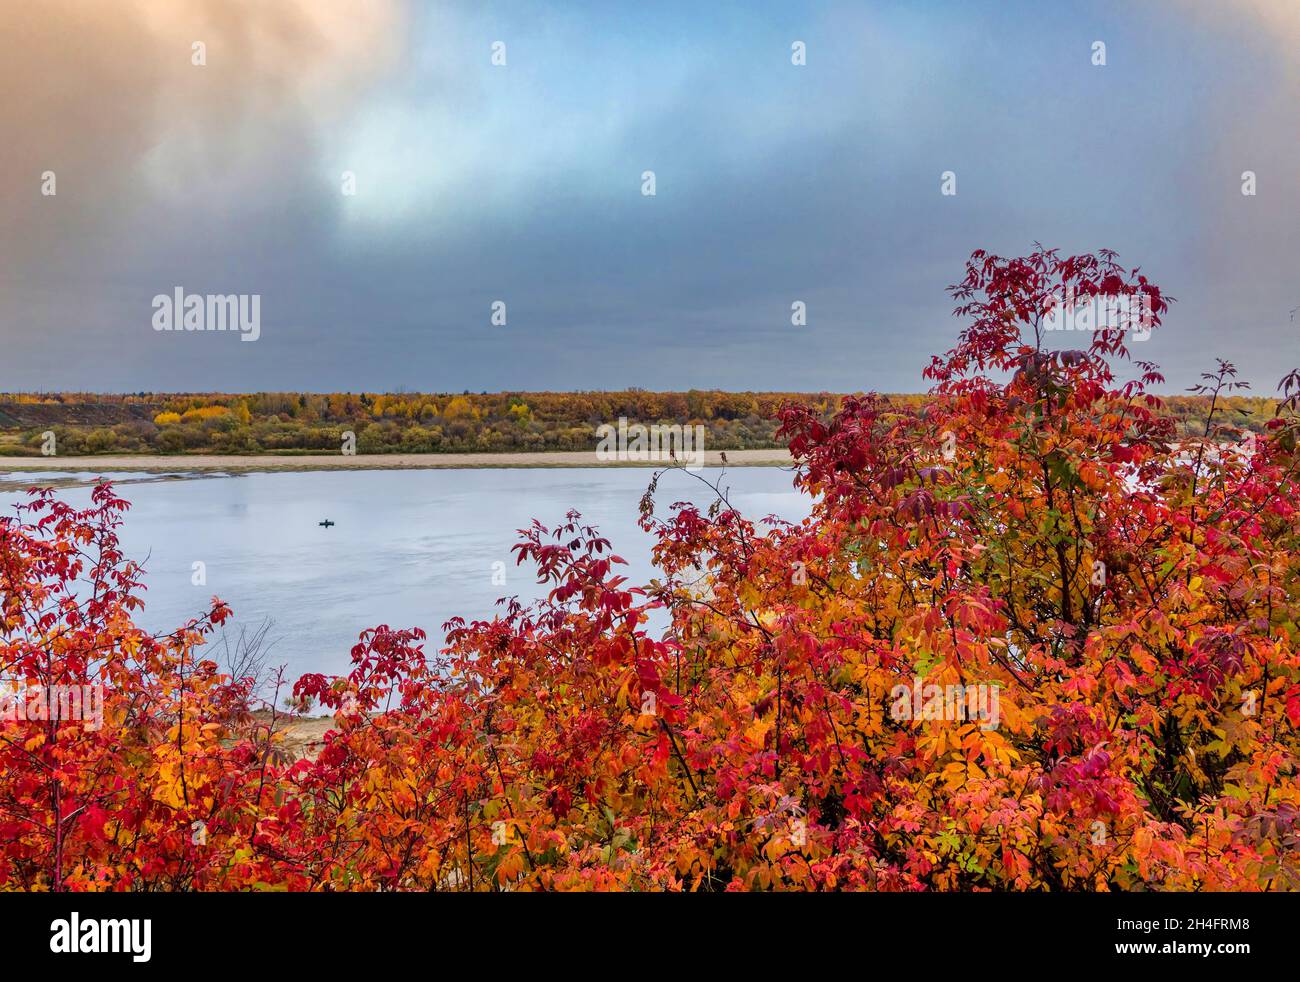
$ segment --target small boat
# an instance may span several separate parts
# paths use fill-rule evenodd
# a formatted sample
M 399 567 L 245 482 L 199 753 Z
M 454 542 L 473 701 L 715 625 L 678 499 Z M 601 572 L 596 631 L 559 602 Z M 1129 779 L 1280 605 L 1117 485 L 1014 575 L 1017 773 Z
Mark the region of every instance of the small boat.
M 327 519 L 318 523 L 319 526 L 327 528 L 332 527 L 335 523 Z

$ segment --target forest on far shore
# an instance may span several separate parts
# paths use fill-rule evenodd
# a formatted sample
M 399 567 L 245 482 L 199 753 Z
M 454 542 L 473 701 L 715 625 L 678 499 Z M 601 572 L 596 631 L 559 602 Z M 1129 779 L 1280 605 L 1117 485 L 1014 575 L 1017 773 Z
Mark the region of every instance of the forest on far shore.
M 344 431 L 354 431 L 358 454 L 582 451 L 596 448 L 596 427 L 626 417 L 630 422 L 704 425 L 707 448 L 718 450 L 763 449 L 784 446 L 776 436 L 778 410 L 791 403 L 807 406 L 829 418 L 843 406 L 844 394 L 716 391 L 654 392 L 636 389 L 616 392 L 388 393 L 137 393 L 114 395 L 83 393 L 0 393 L 0 456 L 40 456 L 44 433 L 54 431 L 60 456 L 123 453 L 301 454 L 339 451 Z M 1220 396 L 1217 420 L 1260 432 L 1274 414 L 1278 400 L 1264 396 Z M 1179 436 L 1203 434 L 1210 401 L 1205 395 L 1162 396 L 1158 413 L 1175 419 Z M 930 398 L 922 393 L 885 396 L 900 407 L 916 407 Z

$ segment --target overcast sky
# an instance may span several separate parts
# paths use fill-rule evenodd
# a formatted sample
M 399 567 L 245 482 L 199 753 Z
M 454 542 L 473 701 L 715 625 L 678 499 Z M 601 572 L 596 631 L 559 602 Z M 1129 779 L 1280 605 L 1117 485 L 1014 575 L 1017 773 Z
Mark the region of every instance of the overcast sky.
M 928 355 L 949 348 L 959 327 L 945 291 L 976 247 L 1015 256 L 1039 241 L 1071 253 L 1112 247 L 1178 299 L 1162 331 L 1134 351 L 1165 366 L 1169 391 L 1181 391 L 1221 355 L 1266 395 L 1300 356 L 1300 150 L 1300 3 L 1290 0 L 856 2 L 448 3 L 330 0 L 6 0 L 0 60 L 0 390 L 433 390 L 685 388 L 920 391 Z M 152 330 L 152 297 L 175 291 L 261 294 L 261 338 Z M 807 326 L 790 325 L 792 302 L 807 303 Z M 957 195 L 941 195 L 942 172 L 955 172 Z M 1255 172 L 1257 194 L 1242 195 L 1242 172 Z M 506 303 L 506 325 L 491 324 L 491 304 Z M 805 43 L 806 65 L 792 65 L 793 42 Z M 643 171 L 654 171 L 656 195 L 643 195 Z M 42 194 L 44 172 L 55 173 L 55 195 Z M 1105 66 L 1094 65 L 1094 41 L 1105 42 Z M 505 66 L 492 64 L 494 42 L 504 43 Z M 355 174 L 355 195 L 344 194 L 343 172 Z

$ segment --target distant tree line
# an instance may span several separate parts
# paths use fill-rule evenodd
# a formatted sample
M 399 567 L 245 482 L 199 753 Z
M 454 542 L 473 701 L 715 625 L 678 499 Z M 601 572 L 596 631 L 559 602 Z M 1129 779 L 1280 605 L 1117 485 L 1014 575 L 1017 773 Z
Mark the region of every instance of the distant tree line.
M 345 431 L 355 432 L 357 453 L 449 453 L 585 451 L 596 447 L 596 427 L 625 417 L 631 422 L 703 425 L 710 450 L 778 448 L 776 413 L 790 402 L 807 406 L 829 418 L 840 409 L 844 395 L 828 393 L 730 392 L 720 391 L 653 392 L 635 389 L 615 392 L 389 393 L 299 393 L 293 392 L 100 395 L 80 392 L 0 394 L 0 456 L 39 456 L 44 433 L 54 431 L 60 456 L 123 453 L 199 454 L 324 453 L 340 451 Z M 1257 431 L 1272 417 L 1277 400 L 1263 397 L 1234 396 L 1220 399 L 1222 417 Z M 1180 436 L 1203 433 L 1209 400 L 1199 396 L 1165 396 L 1160 412 L 1175 419 Z M 929 397 L 919 393 L 888 397 L 904 407 L 924 404 Z

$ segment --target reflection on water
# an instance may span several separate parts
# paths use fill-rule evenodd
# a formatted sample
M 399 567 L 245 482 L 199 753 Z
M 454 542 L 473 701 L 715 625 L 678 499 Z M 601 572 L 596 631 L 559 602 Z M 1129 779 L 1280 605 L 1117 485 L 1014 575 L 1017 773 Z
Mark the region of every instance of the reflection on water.
M 542 592 L 527 568 L 515 566 L 510 547 L 533 518 L 554 527 L 571 507 L 597 527 L 629 565 L 624 571 L 634 585 L 650 578 L 650 538 L 637 527 L 638 504 L 652 473 L 641 468 L 529 469 L 285 472 L 131 483 L 120 490 L 132 504 L 121 536 L 127 555 L 146 563 L 146 607 L 137 620 L 149 630 L 170 630 L 201 611 L 214 593 L 232 606 L 236 622 L 252 627 L 268 616 L 274 621 L 272 664 L 286 663 L 290 678 L 307 671 L 342 672 L 358 633 L 369 626 L 421 627 L 429 633 L 429 651 L 442 643 L 441 624 L 457 614 L 468 619 L 491 616 L 496 598 L 512 594 L 531 599 Z M 774 468 L 738 468 L 724 475 L 733 505 L 754 519 L 771 514 L 794 522 L 808 514 L 808 499 L 792 490 L 790 471 Z M 692 476 L 677 471 L 662 478 L 657 499 L 661 516 L 678 499 L 707 505 L 713 493 Z M 78 506 L 89 502 L 85 487 L 60 490 L 60 496 Z M 492 585 L 493 562 L 505 562 L 507 585 Z M 206 564 L 206 585 L 191 584 L 195 562 Z M 3 493 L 0 498 L 6 513 L 19 494 Z M 328 518 L 336 525 L 324 529 L 317 524 Z

